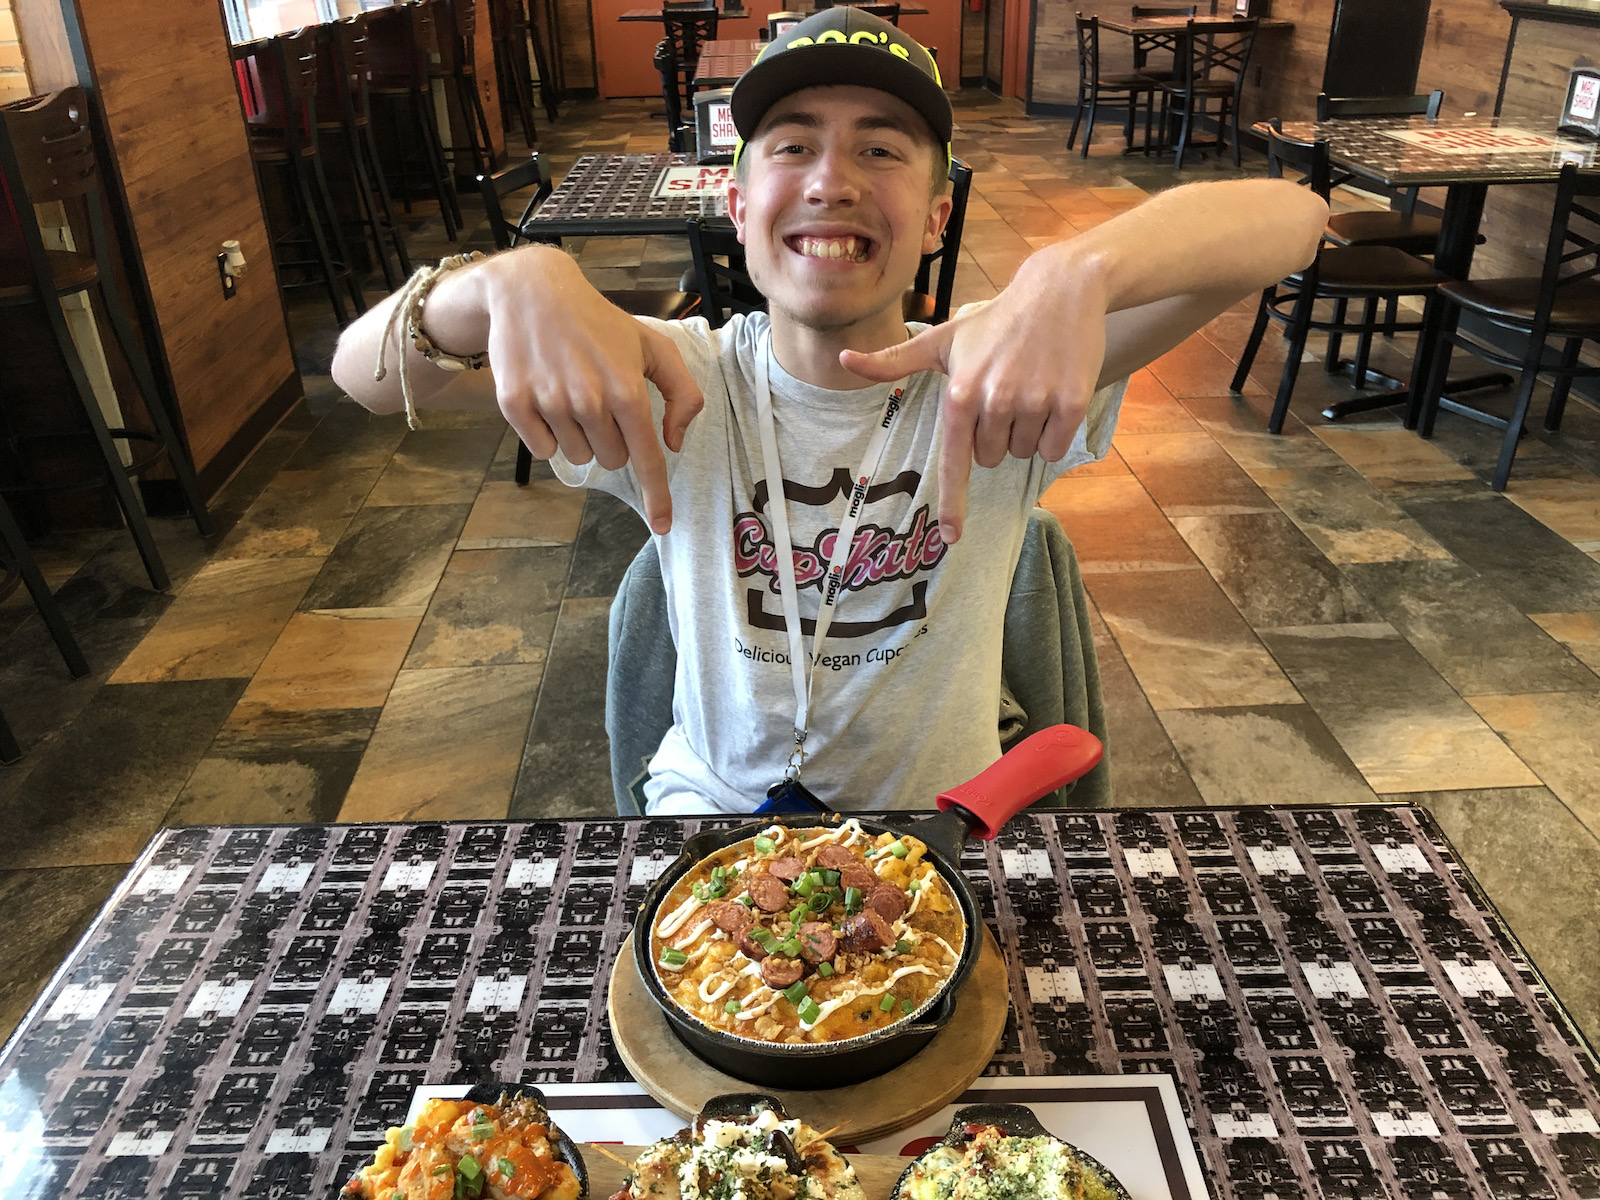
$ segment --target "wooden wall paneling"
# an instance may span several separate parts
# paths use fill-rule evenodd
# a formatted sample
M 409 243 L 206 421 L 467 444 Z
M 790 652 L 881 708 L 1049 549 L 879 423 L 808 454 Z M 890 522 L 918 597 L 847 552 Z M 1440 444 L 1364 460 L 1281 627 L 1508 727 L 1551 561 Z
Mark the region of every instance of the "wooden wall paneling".
M 205 469 L 221 456 L 240 456 L 252 448 L 233 441 L 267 403 L 282 403 L 286 380 L 297 380 L 222 20 L 215 0 L 167 0 L 161 5 L 130 5 L 114 0 L 75 0 L 76 15 L 135 233 L 142 266 L 197 470 L 213 478 Z M 250 266 L 233 300 L 223 301 L 214 262 L 223 240 L 237 237 Z
M 598 85 L 598 75 L 595 52 L 595 19 L 591 15 L 590 0 L 556 0 L 556 12 L 559 34 L 558 38 L 565 86 L 569 93 L 593 95 Z

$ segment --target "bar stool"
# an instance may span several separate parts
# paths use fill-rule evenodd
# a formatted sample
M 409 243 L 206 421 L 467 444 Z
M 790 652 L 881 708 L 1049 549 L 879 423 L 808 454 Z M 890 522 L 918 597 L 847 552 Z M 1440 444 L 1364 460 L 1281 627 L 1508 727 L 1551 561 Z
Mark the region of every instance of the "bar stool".
M 0 600 L 9 596 L 19 584 L 26 586 L 40 615 L 57 646 L 73 678 L 81 678 L 89 674 L 89 667 L 62 611 L 41 572 L 4 496 L 0 494 Z
M 693 75 L 704 43 L 718 38 L 719 11 L 712 5 L 667 4 L 663 9 L 662 17 L 672 57 L 676 63 L 680 109 L 689 110 L 692 106 Z
M 488 0 L 497 84 L 502 101 L 502 130 L 508 137 L 512 130 L 513 104 L 520 123 L 525 144 L 530 149 L 537 145 L 537 133 L 533 114 L 534 100 L 528 49 L 530 28 L 521 0 Z
M 412 272 L 402 233 L 396 222 L 371 126 L 370 100 L 367 90 L 368 58 L 367 15 L 361 14 L 322 26 L 319 44 L 319 132 L 339 136 L 360 210 L 363 233 L 372 247 L 389 291 L 397 289 Z M 392 266 L 384 242 L 389 242 L 399 266 L 398 278 Z
M 411 212 L 411 180 L 420 174 L 438 202 L 447 239 L 454 241 L 459 235 L 462 219 L 437 129 L 432 98 L 429 55 L 435 43 L 434 9 L 432 3 L 401 4 L 370 13 L 368 23 L 369 96 L 387 101 L 395 122 L 402 159 L 398 167 L 398 190 L 406 211 Z M 417 152 L 415 160 L 405 153 L 413 148 Z
M 250 149 L 259 174 L 266 168 L 283 168 L 287 178 L 286 194 L 298 226 L 273 234 L 274 257 L 282 288 L 312 285 L 313 280 L 283 282 L 283 273 L 312 268 L 327 292 L 338 323 L 343 326 L 350 322 L 339 292 L 342 279 L 358 314 L 366 308 L 323 169 L 319 133 L 321 126 L 317 115 L 318 56 L 316 28 L 310 27 L 268 39 L 264 54 L 255 57 L 264 111 L 250 123 Z M 286 259 L 278 257 L 277 248 L 308 243 L 315 249 L 315 259 Z
M 454 87 L 459 102 L 461 119 L 467 141 L 465 149 L 471 158 L 469 177 L 492 173 L 494 169 L 492 139 L 478 86 L 475 62 L 476 0 L 432 0 L 435 5 L 438 60 L 430 69 L 428 77 Z M 444 148 L 454 164 L 463 149 L 453 145 Z
M 210 536 L 213 528 L 192 465 L 119 294 L 109 256 L 110 241 L 85 91 L 75 86 L 44 97 L 31 98 L 0 108 L 0 183 L 12 200 L 9 208 L 26 260 L 0 260 L 0 308 L 36 304 L 43 310 L 56 347 L 64 360 L 105 469 L 87 481 L 46 482 L 21 478 L 0 487 L 0 493 L 33 494 L 98 487 L 109 481 L 154 588 L 165 591 L 170 581 L 132 480 L 165 457 L 202 536 Z M 93 290 L 109 322 L 153 428 L 109 427 L 67 322 L 62 299 Z M 69 250 L 47 250 L 34 206 L 60 202 L 68 217 Z M 7 449 L 14 452 L 23 441 L 86 437 L 82 429 L 6 432 Z M 137 442 L 151 446 L 149 454 L 125 464 L 115 442 Z M 26 455 L 9 456 L 25 465 Z

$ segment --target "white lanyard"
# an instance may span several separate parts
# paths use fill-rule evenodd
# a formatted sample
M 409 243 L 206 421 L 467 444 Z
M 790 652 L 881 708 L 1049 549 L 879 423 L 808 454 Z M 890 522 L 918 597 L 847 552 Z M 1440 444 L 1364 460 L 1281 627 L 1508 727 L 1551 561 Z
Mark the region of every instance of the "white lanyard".
M 810 670 L 802 664 L 805 656 L 792 544 L 788 523 L 769 382 L 771 347 L 769 334 L 758 356 L 756 367 L 756 399 L 768 510 L 779 578 L 781 601 L 789 644 L 791 673 L 796 703 L 794 731 L 795 748 L 790 757 L 787 778 L 798 778 L 804 761 L 810 704 L 815 682 L 817 662 L 843 588 L 843 570 L 848 561 L 870 484 L 887 446 L 890 430 L 903 401 L 905 379 L 891 388 L 856 475 L 847 510 L 839 526 L 828 565 L 825 585 L 814 628 Z

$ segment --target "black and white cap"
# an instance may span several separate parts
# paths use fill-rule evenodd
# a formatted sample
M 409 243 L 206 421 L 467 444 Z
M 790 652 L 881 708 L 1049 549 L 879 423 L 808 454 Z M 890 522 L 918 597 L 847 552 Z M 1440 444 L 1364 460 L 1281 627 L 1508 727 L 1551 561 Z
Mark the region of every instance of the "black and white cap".
M 871 14 L 848 6 L 836 6 L 811 15 L 768 44 L 753 65 L 738 80 L 731 95 L 731 115 L 742 145 L 754 135 L 763 116 L 774 103 L 797 91 L 816 86 L 852 85 L 876 88 L 905 101 L 926 120 L 939 142 L 949 145 L 954 117 L 934 59 L 924 47 L 893 24 Z

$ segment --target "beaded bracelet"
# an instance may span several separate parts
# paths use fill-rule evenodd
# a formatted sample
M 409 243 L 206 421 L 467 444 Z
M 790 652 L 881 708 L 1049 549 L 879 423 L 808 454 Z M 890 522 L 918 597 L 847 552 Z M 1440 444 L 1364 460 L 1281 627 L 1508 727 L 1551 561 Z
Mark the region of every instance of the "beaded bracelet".
M 439 368 L 453 372 L 482 369 L 488 362 L 487 351 L 464 356 L 453 354 L 438 347 L 421 327 L 423 307 L 430 292 L 443 274 L 484 260 L 487 256 L 478 250 L 465 254 L 446 257 L 435 267 L 420 267 L 401 289 L 391 310 L 380 347 L 374 379 L 381 382 L 387 374 L 386 355 L 389 343 L 402 317 L 405 323 L 405 333 L 418 353 Z M 408 427 L 414 430 L 418 428 L 407 355 L 401 354 L 399 361 L 400 380 Z

